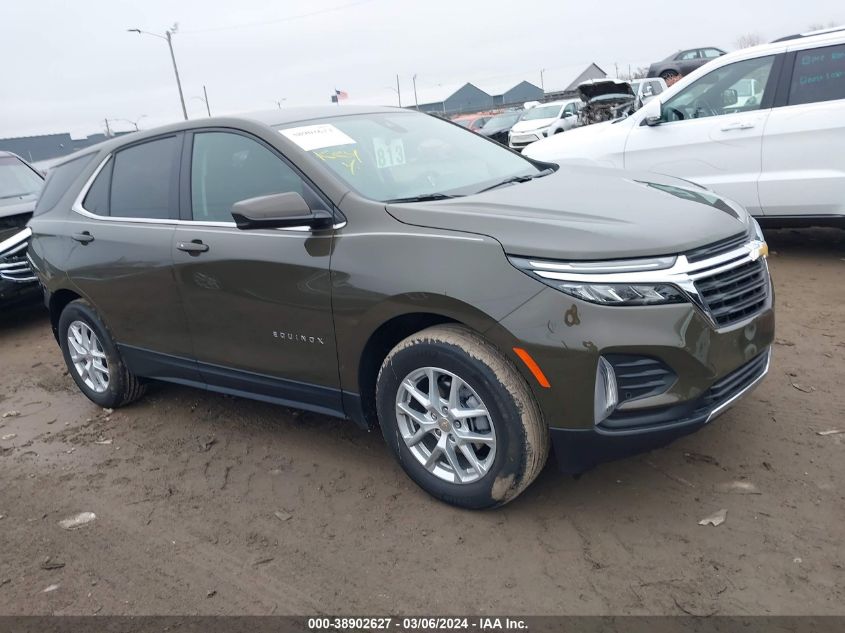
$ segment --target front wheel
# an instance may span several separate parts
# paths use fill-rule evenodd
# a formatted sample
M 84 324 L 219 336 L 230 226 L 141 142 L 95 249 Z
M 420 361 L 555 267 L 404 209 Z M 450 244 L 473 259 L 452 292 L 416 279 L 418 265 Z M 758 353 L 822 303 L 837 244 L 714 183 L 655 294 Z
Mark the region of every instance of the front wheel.
M 377 406 L 380 423 L 385 440 L 406 473 L 422 488 L 440 500 L 464 508 L 481 509 L 505 504 L 522 492 L 541 471 L 548 454 L 548 433 L 537 405 L 526 382 L 510 361 L 488 342 L 463 327 L 444 325 L 426 329 L 403 340 L 392 350 L 383 363 L 377 382 Z

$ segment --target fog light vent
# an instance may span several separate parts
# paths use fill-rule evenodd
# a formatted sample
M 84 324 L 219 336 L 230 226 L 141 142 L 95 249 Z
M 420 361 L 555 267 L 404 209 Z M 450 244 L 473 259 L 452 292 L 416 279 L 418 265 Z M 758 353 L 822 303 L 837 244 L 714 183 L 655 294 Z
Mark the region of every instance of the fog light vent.
M 615 409 L 618 403 L 618 397 L 615 373 L 613 367 L 605 358 L 600 356 L 598 362 L 595 385 L 594 406 L 594 423 L 597 425 L 606 419 Z

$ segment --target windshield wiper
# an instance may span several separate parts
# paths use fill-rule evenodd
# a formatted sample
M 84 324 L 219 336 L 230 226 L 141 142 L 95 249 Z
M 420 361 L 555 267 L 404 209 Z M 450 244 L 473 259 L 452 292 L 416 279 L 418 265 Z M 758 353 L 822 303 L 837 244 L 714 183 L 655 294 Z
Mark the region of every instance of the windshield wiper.
M 417 202 L 434 201 L 455 198 L 461 196 L 441 193 L 429 193 L 427 194 L 422 194 L 415 196 L 406 197 L 387 200 L 384 202 L 389 203 L 402 203 Z
M 506 185 L 527 182 L 540 177 L 548 175 L 554 171 L 552 168 L 547 168 L 535 174 L 529 174 L 511 177 L 487 187 L 480 190 L 477 193 L 485 192 Z

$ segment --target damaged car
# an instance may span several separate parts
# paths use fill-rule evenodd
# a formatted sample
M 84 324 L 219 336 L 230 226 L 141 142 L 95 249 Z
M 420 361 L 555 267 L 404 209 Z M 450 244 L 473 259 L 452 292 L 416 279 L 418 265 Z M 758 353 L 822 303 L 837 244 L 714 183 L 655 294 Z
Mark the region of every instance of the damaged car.
M 41 174 L 17 155 L 7 152 L 0 151 L 0 303 L 5 304 L 25 297 L 37 288 L 36 279 L 31 270 L 26 257 L 27 242 L 30 234 L 26 226 L 33 214 L 37 199 L 43 185 L 43 178 Z
M 604 78 L 585 81 L 578 86 L 577 91 L 579 96 L 584 104 L 578 114 L 578 120 L 577 124 L 579 127 L 616 119 L 629 114 L 636 110 L 636 96 L 629 82 L 617 79 Z

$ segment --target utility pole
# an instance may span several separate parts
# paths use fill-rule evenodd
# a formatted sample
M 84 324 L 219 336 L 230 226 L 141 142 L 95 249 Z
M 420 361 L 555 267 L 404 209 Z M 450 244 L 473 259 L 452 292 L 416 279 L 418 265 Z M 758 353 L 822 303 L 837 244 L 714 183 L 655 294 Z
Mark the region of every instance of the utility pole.
M 399 77 L 398 73 L 396 76 L 397 95 L 398 97 L 398 104 L 400 108 L 402 107 L 401 96 Z
M 137 28 L 127 29 L 128 32 L 134 32 L 140 34 L 150 35 L 166 41 L 168 45 L 173 66 L 183 115 L 185 120 L 188 120 L 188 117 L 180 78 L 173 48 L 172 43 L 172 35 L 178 30 L 178 24 L 174 24 L 171 28 L 166 31 L 164 36 L 154 33 L 143 31 Z
M 414 95 L 415 109 L 419 110 L 417 94 L 416 81 L 417 76 L 415 73 L 412 78 Z
M 544 78 L 544 74 L 546 70 L 547 69 L 541 69 L 540 72 L 541 85 L 541 89 L 545 95 Z
M 175 29 L 176 25 L 174 25 L 173 31 L 169 30 L 166 31 L 166 38 L 169 48 L 174 70 L 176 80 L 183 114 L 185 120 L 188 120 L 187 112 L 184 98 L 178 69 L 172 44 L 172 33 Z
M 107 138 L 111 137 L 111 133 L 110 126 L 108 118 L 104 118 L 105 126 L 105 134 Z

